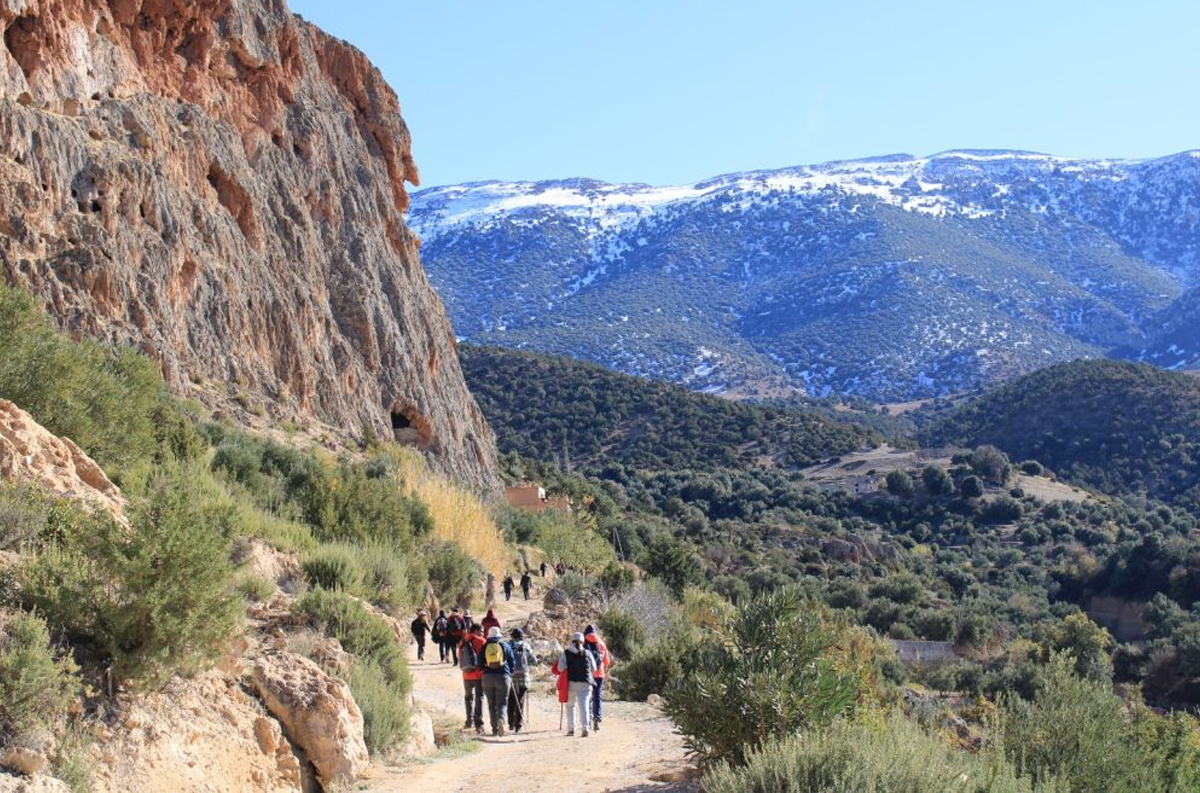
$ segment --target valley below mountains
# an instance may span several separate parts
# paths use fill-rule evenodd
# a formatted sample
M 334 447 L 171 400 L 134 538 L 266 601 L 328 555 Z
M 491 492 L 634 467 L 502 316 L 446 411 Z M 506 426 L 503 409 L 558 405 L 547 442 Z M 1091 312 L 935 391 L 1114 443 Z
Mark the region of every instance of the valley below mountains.
M 903 401 L 961 392 L 1066 360 L 1113 355 L 1183 369 L 1200 361 L 1200 291 L 1200 151 L 1143 161 L 1077 160 L 1024 152 L 956 151 L 920 158 L 902 155 L 728 175 L 681 187 L 611 184 L 583 179 L 537 182 L 482 182 L 421 190 L 414 194 L 408 223 L 423 240 L 422 258 L 462 340 L 570 356 L 728 396 L 773 397 L 800 391 L 812 396 L 855 395 L 878 401 Z

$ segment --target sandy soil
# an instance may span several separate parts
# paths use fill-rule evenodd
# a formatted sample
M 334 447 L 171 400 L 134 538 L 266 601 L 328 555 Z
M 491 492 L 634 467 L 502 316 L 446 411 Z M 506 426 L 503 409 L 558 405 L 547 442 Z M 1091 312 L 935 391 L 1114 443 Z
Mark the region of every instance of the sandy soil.
M 377 793 L 400 791 L 430 791 L 453 793 L 497 787 L 531 793 L 573 790 L 606 791 L 682 791 L 694 788 L 659 780 L 676 780 L 687 767 L 682 741 L 671 724 L 654 706 L 605 700 L 605 718 L 602 729 L 586 738 L 568 738 L 559 726 L 560 709 L 549 672 L 542 668 L 530 695 L 528 731 L 515 736 L 471 738 L 480 744 L 479 751 L 448 758 L 436 756 L 423 763 L 375 769 L 365 789 Z M 415 661 L 415 647 L 409 648 L 416 697 L 437 721 L 452 719 L 460 727 L 464 716 L 462 676 L 452 665 L 437 663 L 436 648 L 427 648 L 426 662 Z M 519 600 L 519 589 L 513 601 L 499 604 L 496 611 L 506 630 L 522 624 L 541 602 Z

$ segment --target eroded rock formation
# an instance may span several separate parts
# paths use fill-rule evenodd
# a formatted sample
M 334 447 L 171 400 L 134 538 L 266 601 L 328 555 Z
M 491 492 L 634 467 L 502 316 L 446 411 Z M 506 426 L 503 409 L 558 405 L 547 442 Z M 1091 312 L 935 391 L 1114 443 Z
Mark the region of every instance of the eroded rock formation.
M 80 500 L 91 506 L 107 510 L 117 519 L 123 521 L 126 502 L 119 489 L 109 479 L 103 470 L 70 439 L 57 437 L 41 426 L 26 412 L 7 400 L 0 399 L 0 481 L 11 480 L 36 484 L 61 495 Z
M 215 404 L 263 406 L 277 415 L 319 419 L 355 434 L 394 437 L 424 449 L 437 469 L 479 486 L 496 486 L 494 441 L 463 382 L 447 318 L 420 265 L 417 240 L 404 224 L 405 182 L 418 182 L 396 96 L 361 52 L 292 15 L 279 0 L 2 0 L 0 15 L 0 274 L 38 293 L 62 326 L 109 341 L 136 344 L 159 360 L 171 388 Z

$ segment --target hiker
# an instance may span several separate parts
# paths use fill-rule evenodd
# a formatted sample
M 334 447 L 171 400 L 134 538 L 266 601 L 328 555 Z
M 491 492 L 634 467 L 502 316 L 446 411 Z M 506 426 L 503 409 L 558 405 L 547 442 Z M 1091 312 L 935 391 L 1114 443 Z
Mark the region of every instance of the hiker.
M 501 630 L 497 625 L 488 629 L 487 638 L 480 655 L 482 663 L 482 689 L 488 704 L 491 732 L 493 736 L 503 737 L 505 733 L 505 709 L 508 703 L 514 665 L 513 651 L 508 643 L 503 641 Z
M 569 644 L 560 655 L 557 668 L 565 670 L 568 684 L 567 723 L 567 736 L 574 736 L 577 712 L 581 729 L 581 737 L 589 737 L 591 683 L 596 667 L 595 657 L 585 649 L 584 633 L 574 633 Z
M 561 560 L 556 564 L 555 569 L 556 575 L 561 577 L 561 576 L 565 575 L 566 570 L 565 566 Z
M 514 583 L 513 578 L 511 574 L 506 574 L 506 575 L 502 583 L 504 595 L 506 601 L 510 601 Z
M 542 578 L 546 578 L 547 574 L 548 566 L 547 561 L 543 560 L 540 565 L 540 574 Z
M 591 707 L 592 729 L 598 732 L 603 715 L 602 698 L 607 670 L 612 664 L 612 658 L 606 646 L 597 633 L 593 625 L 587 625 L 584 632 L 585 646 L 595 661 L 595 668 L 592 677 Z
M 422 609 L 417 612 L 416 617 L 411 624 L 410 629 L 418 648 L 418 661 L 423 661 L 425 648 L 426 635 L 430 630 L 426 611 Z
M 494 610 L 489 608 L 486 615 L 481 622 L 484 630 L 489 632 L 493 628 L 499 630 L 502 626 L 500 620 L 494 615 Z
M 520 584 L 525 600 L 529 600 L 529 596 L 532 585 L 532 578 L 530 573 L 527 569 L 521 577 Z
M 561 659 L 556 658 L 553 663 L 551 668 L 551 672 L 556 678 L 556 686 L 560 708 L 565 712 L 565 707 L 569 702 L 569 683 L 566 666 L 560 667 L 559 660 Z M 560 730 L 562 727 L 562 714 L 560 711 Z
M 484 695 L 483 681 L 484 675 L 481 655 L 486 643 L 481 625 L 473 624 L 469 629 L 464 639 L 458 648 L 458 665 L 462 673 L 464 688 L 464 699 L 466 718 L 463 729 L 470 729 L 473 725 L 477 734 L 483 735 L 483 725 L 482 710 Z
M 512 683 L 508 701 L 508 726 L 514 734 L 518 734 L 526 723 L 525 716 L 527 705 L 527 694 L 529 686 L 532 666 L 538 663 L 538 658 L 531 648 L 524 640 L 524 633 L 519 627 L 510 632 L 511 646 L 513 657 Z
M 445 610 L 441 608 L 437 617 L 434 622 L 431 632 L 432 641 L 437 644 L 439 652 L 439 662 L 446 662 L 449 650 L 447 646 L 449 640 L 448 637 L 449 623 Z
M 453 664 L 459 664 L 458 647 L 466 637 L 469 623 L 464 617 L 459 606 L 454 606 L 451 611 L 451 615 L 448 620 L 448 629 L 447 634 L 448 642 L 448 661 Z

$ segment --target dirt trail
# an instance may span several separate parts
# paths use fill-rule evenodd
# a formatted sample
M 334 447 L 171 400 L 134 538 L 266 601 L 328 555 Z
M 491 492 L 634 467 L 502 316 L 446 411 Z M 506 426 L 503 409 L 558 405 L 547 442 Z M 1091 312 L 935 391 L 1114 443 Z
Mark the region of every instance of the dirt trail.
M 585 789 L 591 791 L 679 791 L 693 788 L 656 782 L 655 778 L 674 778 L 687 765 L 681 739 L 674 733 L 672 724 L 652 705 L 605 700 L 605 718 L 602 729 L 587 738 L 568 738 L 558 729 L 560 709 L 548 669 L 541 666 L 529 696 L 528 731 L 515 736 L 478 738 L 481 750 L 447 759 L 436 756 L 424 763 L 377 769 L 365 789 L 374 793 L 392 793 L 402 791 L 436 791 L 442 793 L 487 789 L 497 785 L 530 793 Z M 464 717 L 463 690 L 460 671 L 448 664 L 438 664 L 436 648 L 427 648 L 425 662 L 415 661 L 415 647 L 408 648 L 416 698 L 437 720 L 452 716 L 459 727 Z M 522 601 L 518 590 L 513 601 L 500 603 L 495 610 L 506 630 L 523 625 L 532 612 L 540 609 L 540 600 Z

